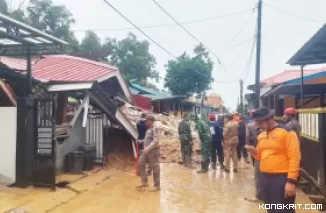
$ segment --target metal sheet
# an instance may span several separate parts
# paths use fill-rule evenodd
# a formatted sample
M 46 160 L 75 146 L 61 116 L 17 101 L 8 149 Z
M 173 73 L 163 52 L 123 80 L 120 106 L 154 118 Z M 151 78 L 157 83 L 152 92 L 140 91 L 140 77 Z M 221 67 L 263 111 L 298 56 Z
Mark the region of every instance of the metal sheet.
M 86 128 L 87 128 L 86 137 L 86 143 L 89 144 L 94 144 L 96 147 L 96 162 L 100 163 L 103 162 L 103 136 L 104 120 L 106 116 L 105 116 L 102 114 L 98 114 L 96 115 L 90 115 L 88 116 L 88 120 Z

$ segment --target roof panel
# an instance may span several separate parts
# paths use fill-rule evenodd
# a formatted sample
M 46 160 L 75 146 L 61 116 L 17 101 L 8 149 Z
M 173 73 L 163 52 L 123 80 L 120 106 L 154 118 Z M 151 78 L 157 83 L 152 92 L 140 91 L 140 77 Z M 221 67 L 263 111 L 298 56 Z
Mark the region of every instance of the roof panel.
M 32 76 L 36 79 L 44 81 L 85 81 L 96 81 L 99 79 L 107 79 L 111 77 L 116 73 L 114 72 L 120 72 L 117 68 L 106 64 L 100 63 L 86 59 L 64 55 L 51 55 L 49 56 L 44 56 L 41 58 L 33 58 L 32 63 Z M 26 65 L 27 63 L 25 59 L 21 59 L 6 57 L 0 57 L 0 62 L 7 65 L 12 69 L 19 70 L 26 70 Z
M 291 57 L 287 63 L 293 66 L 296 65 L 321 64 L 326 63 L 326 47 L 325 43 L 326 39 L 326 25 L 325 25 L 307 42 Z M 322 55 L 318 54 L 318 52 L 320 53 L 321 51 Z

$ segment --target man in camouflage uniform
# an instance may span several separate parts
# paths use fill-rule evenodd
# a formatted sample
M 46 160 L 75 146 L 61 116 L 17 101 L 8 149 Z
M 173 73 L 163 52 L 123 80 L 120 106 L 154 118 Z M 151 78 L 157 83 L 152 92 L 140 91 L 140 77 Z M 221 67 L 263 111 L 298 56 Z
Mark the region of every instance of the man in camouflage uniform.
M 196 123 L 196 129 L 198 132 L 200 139 L 201 144 L 200 145 L 200 150 L 202 159 L 201 160 L 201 169 L 198 171 L 196 172 L 201 173 L 203 173 L 208 172 L 209 162 L 210 162 L 211 144 L 211 138 L 209 125 L 205 122 L 199 119 L 197 115 L 196 116 L 195 114 L 194 119 Z
M 187 167 L 192 168 L 192 162 L 191 164 L 192 156 L 193 144 L 190 127 L 189 119 L 189 115 L 186 113 L 185 115 L 184 113 L 183 120 L 179 123 L 178 130 L 179 134 L 181 143 L 181 148 L 182 160 L 183 164 Z

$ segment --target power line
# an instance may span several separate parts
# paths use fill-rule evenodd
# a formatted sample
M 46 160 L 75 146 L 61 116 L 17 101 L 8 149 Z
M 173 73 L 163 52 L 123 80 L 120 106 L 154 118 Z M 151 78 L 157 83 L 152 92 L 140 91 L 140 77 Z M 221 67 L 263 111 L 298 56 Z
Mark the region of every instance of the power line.
M 218 62 L 224 70 L 224 71 L 228 72 L 228 71 L 222 63 L 218 56 L 217 56 L 215 52 L 214 52 L 210 49 L 202 42 L 197 38 L 181 24 L 169 13 L 158 3 L 154 0 L 152 1 L 167 15 L 177 24 L 190 36 L 199 43 L 201 43 L 205 49 L 206 49 L 214 55 L 212 56 L 215 56 Z
M 263 4 L 273 9 L 285 14 L 298 18 L 302 20 L 314 23 L 320 24 L 324 25 L 322 24 L 325 24 L 318 21 L 306 18 L 307 17 L 303 17 L 289 12 L 274 6 L 268 3 L 265 3 Z
M 224 49 L 234 41 L 242 32 L 244 30 L 251 19 L 251 18 L 253 15 L 255 11 L 255 9 L 258 7 L 256 7 L 252 9 L 252 12 L 249 17 L 245 22 L 244 24 L 240 29 L 235 35 L 224 47 Z
M 251 11 L 254 8 L 250 8 L 250 9 L 241 10 L 241 11 L 233 13 L 225 14 L 226 15 L 215 16 L 197 20 L 186 21 L 184 22 L 180 22 L 180 24 L 191 24 L 209 21 L 220 18 L 222 18 L 236 15 Z M 77 31 L 82 32 L 90 30 L 93 31 L 118 31 L 133 30 L 138 28 L 134 28 L 128 27 L 130 28 L 113 28 L 87 29 L 76 29 L 71 31 L 79 32 Z M 170 24 L 162 24 L 143 26 L 139 26 L 139 28 L 144 29 L 160 28 L 165 27 L 169 27 L 179 25 L 176 23 L 172 23 Z
M 154 40 L 142 30 L 136 25 L 125 16 L 110 3 L 106 0 L 103 1 L 109 6 L 116 12 L 121 16 L 139 31 L 151 41 L 155 44 L 161 49 L 167 53 L 167 54 L 176 59 L 176 57 L 170 52 L 162 46 L 159 43 Z
M 249 58 L 246 65 L 245 72 L 243 74 L 244 84 L 245 84 L 247 79 L 249 75 L 251 64 L 253 56 L 255 44 L 256 44 L 256 40 L 254 40 L 253 43 L 252 48 L 250 53 Z

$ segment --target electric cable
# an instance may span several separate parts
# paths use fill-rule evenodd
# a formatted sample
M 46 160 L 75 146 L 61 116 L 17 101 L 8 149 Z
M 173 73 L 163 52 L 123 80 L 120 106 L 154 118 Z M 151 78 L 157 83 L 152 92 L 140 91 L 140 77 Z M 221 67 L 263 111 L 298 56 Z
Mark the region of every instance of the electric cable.
M 142 30 L 135 24 L 131 21 L 117 9 L 110 3 L 106 0 L 103 1 L 109 6 L 116 12 L 121 16 L 133 26 L 146 37 L 155 44 L 161 49 L 167 53 L 167 54 L 176 59 L 178 57 L 176 57 L 169 51 L 157 42 L 154 40 L 147 34 Z
M 203 45 L 203 47 L 209 51 L 217 60 L 220 66 L 222 67 L 225 72 L 230 73 L 222 63 L 220 59 L 215 52 L 214 52 L 209 48 L 195 36 L 180 23 L 169 13 L 157 2 L 154 0 L 152 1 L 167 15 L 177 24 L 190 36 L 199 43 Z
M 250 8 L 250 9 L 241 10 L 241 11 L 233 13 L 231 13 L 223 15 L 210 17 L 202 19 L 180 22 L 180 24 L 184 24 L 184 25 L 197 23 L 209 21 L 217 19 L 236 15 L 251 11 L 254 8 Z M 108 28 L 90 29 L 76 29 L 71 31 L 78 32 L 84 32 L 89 30 L 94 31 L 121 31 L 138 29 L 134 27 L 130 27 L 128 28 Z M 147 29 L 158 28 L 169 27 L 179 25 L 176 23 L 173 23 L 169 24 L 162 24 L 143 26 L 139 26 L 140 29 Z

